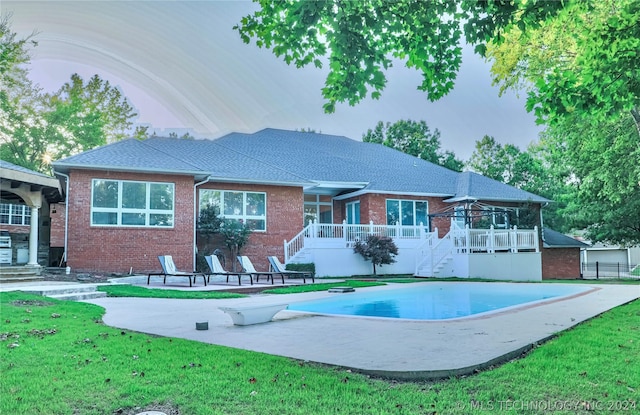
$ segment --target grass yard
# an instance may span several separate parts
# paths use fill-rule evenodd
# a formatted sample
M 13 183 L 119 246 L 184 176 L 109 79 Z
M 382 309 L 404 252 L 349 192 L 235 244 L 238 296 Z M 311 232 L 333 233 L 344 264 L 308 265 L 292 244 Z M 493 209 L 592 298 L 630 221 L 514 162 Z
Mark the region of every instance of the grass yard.
M 135 414 L 144 410 L 161 410 L 168 414 L 445 414 L 541 414 L 609 414 L 636 413 L 640 407 L 640 370 L 636 370 L 640 356 L 640 300 L 624 305 L 582 324 L 533 350 L 525 357 L 473 376 L 433 382 L 397 382 L 371 378 L 344 370 L 253 352 L 173 338 L 165 338 L 111 328 L 102 323 L 103 308 L 91 304 L 60 301 L 18 292 L 1 292 L 0 297 L 0 414 Z
M 129 297 L 152 298 L 165 298 L 188 299 L 219 299 L 240 298 L 247 297 L 247 295 L 228 292 L 214 291 L 191 291 L 181 290 L 159 289 L 151 289 L 143 287 L 123 284 L 116 284 L 112 285 L 102 285 L 97 287 L 98 291 L 106 292 L 109 297 Z

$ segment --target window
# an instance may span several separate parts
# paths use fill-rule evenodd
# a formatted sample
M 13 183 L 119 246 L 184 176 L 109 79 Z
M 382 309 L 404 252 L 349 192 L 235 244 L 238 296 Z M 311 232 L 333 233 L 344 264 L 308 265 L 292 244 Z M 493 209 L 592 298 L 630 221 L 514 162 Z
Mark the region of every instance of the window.
M 405 226 L 415 226 L 422 223 L 424 226 L 428 225 L 428 201 L 400 200 L 388 199 L 386 202 L 386 207 L 387 225 L 394 225 L 398 223 Z
M 346 218 L 348 224 L 360 224 L 360 201 L 351 202 L 346 204 Z
M 241 221 L 254 230 L 259 231 L 266 231 L 266 193 L 258 192 L 250 192 L 201 189 L 199 195 L 199 210 L 201 211 L 209 205 L 217 207 L 221 217 Z
M 23 225 L 30 225 L 31 221 L 31 207 L 24 205 L 6 204 L 2 203 L 4 204 L 0 204 L 0 224 Z
M 454 221 L 458 227 L 463 228 L 465 228 L 466 224 L 466 214 L 465 207 L 463 206 L 456 206 L 454 209 Z
M 174 183 L 143 182 L 95 179 L 92 182 L 91 224 L 95 226 L 122 226 L 145 227 L 173 227 L 174 213 Z
M 332 205 L 333 207 L 332 197 L 327 195 L 305 194 L 304 197 L 304 226 L 315 220 L 319 223 L 333 223 Z
M 484 209 L 492 213 L 489 214 L 490 218 L 490 225 L 492 225 L 496 228 L 507 228 L 509 223 L 508 213 L 509 213 L 507 209 L 496 207 L 487 207 Z M 517 216 L 517 210 L 516 213 Z

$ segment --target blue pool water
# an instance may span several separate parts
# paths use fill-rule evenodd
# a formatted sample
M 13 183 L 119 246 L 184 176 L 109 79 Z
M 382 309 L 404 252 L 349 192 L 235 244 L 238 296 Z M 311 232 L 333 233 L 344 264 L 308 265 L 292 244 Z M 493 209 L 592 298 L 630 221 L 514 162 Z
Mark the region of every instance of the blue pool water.
M 420 320 L 441 320 L 459 318 L 550 299 L 559 298 L 589 291 L 591 287 L 551 284 L 468 283 L 438 283 L 412 284 L 397 289 L 339 294 L 330 298 L 290 304 L 288 310 L 322 314 L 379 317 Z

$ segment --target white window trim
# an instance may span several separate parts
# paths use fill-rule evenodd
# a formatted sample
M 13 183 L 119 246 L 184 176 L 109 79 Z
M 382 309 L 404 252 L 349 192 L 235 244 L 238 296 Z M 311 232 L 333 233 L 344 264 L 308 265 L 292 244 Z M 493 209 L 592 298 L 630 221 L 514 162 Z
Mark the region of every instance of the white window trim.
M 209 191 L 214 192 L 220 192 L 220 210 L 219 217 L 229 219 L 239 220 L 245 223 L 249 220 L 263 220 L 265 225 L 263 229 L 253 229 L 252 232 L 266 232 L 268 224 L 267 219 L 267 192 L 237 190 L 221 189 L 199 189 L 199 214 L 203 208 L 201 202 L 203 192 Z M 243 214 L 237 215 L 225 215 L 223 211 L 224 209 L 224 192 L 233 193 L 243 193 L 243 200 L 242 204 Z M 260 194 L 264 195 L 265 212 L 263 216 L 257 215 L 250 215 L 246 214 L 247 200 L 247 194 Z
M 159 229 L 172 229 L 175 225 L 175 184 L 170 182 L 158 182 L 110 179 L 94 178 L 91 183 L 91 200 L 90 225 L 93 227 L 125 227 Z M 93 205 L 95 184 L 96 181 L 118 182 L 118 190 L 117 201 L 118 207 L 114 208 L 94 207 Z M 125 208 L 122 207 L 122 203 L 123 183 L 140 183 L 145 184 L 145 209 Z M 172 204 L 173 208 L 161 210 L 150 208 L 151 199 L 150 194 L 150 189 L 152 184 L 167 185 L 171 185 L 173 197 Z M 144 213 L 145 217 L 145 225 L 126 224 L 122 224 L 122 213 L 135 213 L 137 214 Z M 116 213 L 117 220 L 117 224 L 108 224 L 94 223 L 94 213 Z M 171 215 L 172 219 L 170 226 L 150 225 L 150 214 Z
M 331 215 L 332 221 L 329 223 L 333 222 L 333 201 L 325 202 L 319 200 L 321 195 L 317 194 L 309 194 L 305 193 L 303 197 L 310 196 L 315 196 L 315 201 L 309 201 L 303 200 L 303 210 L 305 205 L 314 206 L 316 209 L 316 219 L 318 219 L 320 211 L 320 206 L 329 206 L 331 209 Z M 308 223 L 304 223 L 303 226 L 308 225 Z
M 356 201 L 352 201 L 345 204 L 345 215 L 348 223 L 349 223 L 348 219 L 351 215 L 355 221 L 356 207 L 357 207 L 358 218 L 358 222 L 352 224 L 360 224 L 361 220 L 361 214 L 360 207 L 361 205 L 360 200 L 354 200 Z
M 402 202 L 412 202 L 413 216 L 414 225 L 402 225 L 405 226 L 420 226 L 420 223 L 416 223 L 416 217 L 417 219 L 416 210 L 416 202 L 421 203 L 426 203 L 426 215 L 427 215 L 425 219 L 428 223 L 423 223 L 422 226 L 429 226 L 429 205 L 428 200 L 412 199 L 385 199 L 385 219 L 388 223 L 387 211 L 388 213 L 388 207 L 387 203 L 390 201 L 394 201 L 398 202 L 399 210 L 399 218 L 402 219 Z
M 16 204 L 2 203 L 0 206 L 8 206 L 8 213 L 2 213 L 2 216 L 0 216 L 0 224 L 6 225 L 25 226 L 29 226 L 31 222 L 31 209 L 29 206 Z M 13 217 L 20 217 L 20 223 L 12 223 Z M 2 217 L 7 215 L 7 222 L 3 221 Z

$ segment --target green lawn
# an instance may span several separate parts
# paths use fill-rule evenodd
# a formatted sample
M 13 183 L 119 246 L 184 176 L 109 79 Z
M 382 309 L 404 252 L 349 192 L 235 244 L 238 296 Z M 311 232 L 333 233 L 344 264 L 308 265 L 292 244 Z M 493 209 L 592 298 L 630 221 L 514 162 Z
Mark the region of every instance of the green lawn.
M 189 299 L 215 299 L 238 298 L 248 297 L 246 295 L 228 292 L 214 291 L 191 291 L 181 290 L 159 289 L 151 289 L 138 286 L 114 284 L 115 285 L 106 285 L 98 286 L 98 290 L 106 292 L 109 297 L 131 297 L 154 298 L 166 298 Z
M 640 356 L 640 300 L 603 314 L 568 331 L 532 351 L 525 357 L 472 376 L 433 382 L 398 382 L 376 379 L 348 371 L 285 358 L 180 339 L 159 337 L 108 327 L 102 323 L 103 308 L 91 304 L 60 301 L 18 292 L 2 292 L 0 296 L 0 414 L 131 414 L 154 409 L 182 414 L 485 414 L 489 413 L 504 414 L 606 414 L 637 413 L 640 406 L 640 371 L 636 370 Z

